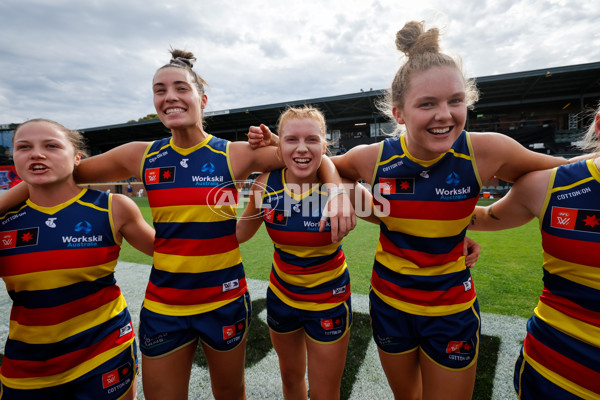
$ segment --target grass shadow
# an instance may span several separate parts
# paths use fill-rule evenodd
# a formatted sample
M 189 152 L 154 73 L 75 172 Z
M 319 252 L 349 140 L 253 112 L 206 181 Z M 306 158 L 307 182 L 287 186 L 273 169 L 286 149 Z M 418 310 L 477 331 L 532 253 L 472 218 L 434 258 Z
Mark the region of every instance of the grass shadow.
M 354 312 L 346 361 L 344 371 L 342 378 L 340 398 L 343 400 L 350 398 L 355 381 L 357 380 L 359 371 L 364 361 L 365 356 L 372 337 L 372 332 L 370 324 L 370 318 L 368 314 Z
M 491 336 L 481 335 L 480 342 L 480 346 L 478 358 L 477 373 L 474 390 L 473 400 L 492 400 L 494 379 L 495 375 L 501 341 L 499 337 Z

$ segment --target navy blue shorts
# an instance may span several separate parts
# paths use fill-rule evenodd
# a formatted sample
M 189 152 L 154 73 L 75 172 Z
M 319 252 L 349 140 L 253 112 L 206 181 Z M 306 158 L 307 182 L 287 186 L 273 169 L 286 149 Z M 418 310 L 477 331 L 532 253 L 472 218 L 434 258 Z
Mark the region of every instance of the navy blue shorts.
M 399 310 L 387 304 L 371 290 L 370 295 L 370 313 L 374 339 L 378 347 L 386 353 L 395 354 L 408 353 L 419 348 L 433 361 L 439 365 L 451 369 L 464 369 L 470 367 L 477 358 L 478 353 L 480 329 L 480 319 L 478 303 L 476 300 L 471 308 L 461 312 L 445 316 L 424 316 L 407 313 Z
M 326 343 L 334 342 L 342 338 L 350 328 L 352 321 L 352 314 L 350 298 L 345 302 L 331 309 L 320 311 L 311 311 L 295 308 L 288 305 L 282 301 L 268 288 L 267 295 L 267 321 L 269 326 L 274 332 L 282 334 L 293 332 L 303 328 L 308 336 L 314 341 Z
M 114 400 L 119 399 L 132 389 L 132 385 L 138 372 L 137 349 L 135 339 L 132 344 L 117 356 L 84 375 L 70 382 L 63 384 L 46 388 L 29 390 L 15 389 L 2 385 L 0 395 L 1 400 L 61 400 L 65 399 L 82 400 Z
M 231 350 L 239 344 L 245 336 L 251 320 L 251 306 L 249 294 L 247 291 L 243 296 L 217 309 L 204 313 L 188 316 L 171 316 L 155 313 L 142 307 L 140 314 L 140 326 L 139 331 L 140 349 L 143 355 L 149 357 L 161 357 L 171 353 L 199 338 L 203 342 L 212 348 L 219 351 L 226 351 Z

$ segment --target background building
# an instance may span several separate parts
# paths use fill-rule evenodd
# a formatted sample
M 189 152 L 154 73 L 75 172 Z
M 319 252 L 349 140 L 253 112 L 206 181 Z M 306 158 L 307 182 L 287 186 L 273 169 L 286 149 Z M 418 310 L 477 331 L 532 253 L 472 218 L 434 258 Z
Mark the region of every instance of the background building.
M 481 95 L 474 109 L 468 112 L 467 131 L 492 131 L 506 134 L 532 149 L 541 152 L 569 157 L 580 153 L 573 145 L 582 135 L 584 127 L 589 123 L 587 111 L 595 108 L 600 98 L 600 62 L 591 63 L 475 78 Z M 366 144 L 380 141 L 386 133 L 393 131 L 395 123 L 389 123 L 377 108 L 377 104 L 386 91 L 369 89 L 354 93 L 336 96 L 301 100 L 209 112 L 205 114 L 206 129 L 209 133 L 232 141 L 245 140 L 249 126 L 263 123 L 274 131 L 279 116 L 286 107 L 310 104 L 317 107 L 325 113 L 328 126 L 328 138 L 333 144 L 330 151 L 335 154 L 342 145 L 348 149 L 360 144 Z M 104 152 L 123 143 L 134 141 L 149 141 L 171 135 L 158 118 L 116 125 L 93 127 L 81 130 L 86 138 L 91 155 Z M 13 124 L 0 126 L 0 146 L 5 146 L 6 150 L 12 149 Z M 487 186 L 507 188 L 504 182 L 487 182 Z

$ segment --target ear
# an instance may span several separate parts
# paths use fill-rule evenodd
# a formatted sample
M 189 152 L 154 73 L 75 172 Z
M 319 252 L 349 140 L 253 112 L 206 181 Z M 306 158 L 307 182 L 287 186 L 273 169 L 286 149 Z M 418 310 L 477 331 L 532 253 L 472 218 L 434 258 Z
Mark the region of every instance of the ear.
M 75 156 L 74 161 L 74 165 L 77 166 L 80 164 L 81 158 L 81 153 L 76 153 Z
M 207 96 L 206 94 L 202 94 L 201 101 L 201 109 L 204 109 L 206 107 L 207 103 Z
M 393 107 L 392 110 L 393 115 L 395 119 L 398 123 L 402 125 L 405 124 L 404 117 L 403 119 L 402 113 L 400 109 L 396 107 Z
M 594 124 L 595 133 L 597 138 L 600 140 L 600 113 L 597 113 L 595 117 Z

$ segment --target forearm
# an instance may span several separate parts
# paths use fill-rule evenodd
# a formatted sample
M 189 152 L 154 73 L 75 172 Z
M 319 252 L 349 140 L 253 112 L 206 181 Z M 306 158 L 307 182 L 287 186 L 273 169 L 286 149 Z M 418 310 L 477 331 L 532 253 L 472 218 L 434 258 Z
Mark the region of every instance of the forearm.
M 29 196 L 29 189 L 27 183 L 23 182 L 6 191 L 0 196 L 0 213 L 3 213 L 21 203 L 25 201 Z

